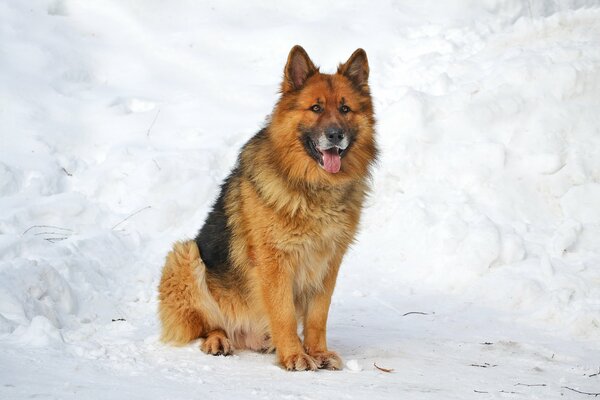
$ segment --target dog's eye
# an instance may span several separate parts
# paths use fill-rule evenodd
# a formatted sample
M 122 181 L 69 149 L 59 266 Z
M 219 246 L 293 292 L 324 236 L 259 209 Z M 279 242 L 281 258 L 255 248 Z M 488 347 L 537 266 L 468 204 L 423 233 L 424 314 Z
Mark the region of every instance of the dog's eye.
M 340 112 L 344 114 L 345 114 L 351 111 L 351 109 L 346 105 L 342 105 L 340 108 Z
M 322 107 L 318 104 L 313 104 L 315 105 L 311 106 L 310 110 L 316 113 L 318 113 L 322 111 Z

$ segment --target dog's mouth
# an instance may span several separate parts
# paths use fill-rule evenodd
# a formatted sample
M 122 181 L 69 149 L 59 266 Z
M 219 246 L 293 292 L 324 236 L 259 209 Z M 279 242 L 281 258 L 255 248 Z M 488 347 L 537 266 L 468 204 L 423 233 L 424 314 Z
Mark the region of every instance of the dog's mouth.
M 305 149 L 312 158 L 326 171 L 333 174 L 338 173 L 341 169 L 341 160 L 346 154 L 350 146 L 343 147 L 337 146 L 330 146 L 325 148 L 318 145 L 309 135 L 305 135 L 303 139 Z
M 337 147 L 333 147 L 328 149 L 321 149 L 317 148 L 320 154 L 320 158 L 319 163 L 327 172 L 332 173 L 339 173 L 341 166 L 341 156 L 344 151 L 343 149 Z
M 324 168 L 327 172 L 332 173 L 338 173 L 341 168 L 341 158 L 344 153 L 346 149 L 335 146 L 325 149 L 319 148 L 311 139 L 308 144 L 311 148 L 311 153 L 316 156 L 318 162 L 320 166 Z

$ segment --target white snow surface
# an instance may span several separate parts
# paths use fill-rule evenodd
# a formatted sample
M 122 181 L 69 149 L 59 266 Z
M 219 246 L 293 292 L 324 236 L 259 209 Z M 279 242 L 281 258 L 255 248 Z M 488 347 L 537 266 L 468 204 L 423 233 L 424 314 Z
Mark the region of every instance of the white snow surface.
M 600 228 L 600 2 L 579 0 L 351 1 L 340 2 L 282 1 L 141 1 L 7 0 L 0 2 L 0 398 L 113 399 L 161 398 L 176 399 L 381 399 L 590 398 L 579 392 L 600 393 Z M 241 350 L 231 357 L 210 357 L 200 352 L 197 342 L 177 349 L 158 342 L 157 286 L 164 257 L 174 240 L 194 237 L 218 193 L 219 184 L 233 166 L 240 146 L 261 128 L 275 101 L 287 53 L 294 44 L 302 44 L 323 71 L 330 72 L 359 46 L 368 51 L 381 157 L 373 175 L 373 192 L 364 211 L 360 235 L 344 261 L 332 303 L 328 331 L 329 345 L 345 359 L 345 370 L 291 373 L 280 370 L 274 357 Z

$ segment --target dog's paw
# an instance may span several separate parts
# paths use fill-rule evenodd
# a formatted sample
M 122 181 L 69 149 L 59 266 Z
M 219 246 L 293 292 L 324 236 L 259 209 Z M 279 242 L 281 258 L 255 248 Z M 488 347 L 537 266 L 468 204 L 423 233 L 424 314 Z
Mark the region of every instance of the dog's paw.
M 332 351 L 324 351 L 320 352 L 316 352 L 310 354 L 315 361 L 319 369 L 337 370 L 341 370 L 343 368 L 343 364 L 341 359 L 338 354 Z
M 222 335 L 214 334 L 216 335 L 209 335 L 203 342 L 200 347 L 203 352 L 207 354 L 216 355 L 214 356 L 223 355 L 231 355 L 233 351 L 233 347 L 231 342 L 226 336 Z
M 283 357 L 280 362 L 281 362 L 282 366 L 289 371 L 305 371 L 307 370 L 314 371 L 318 369 L 318 365 L 312 357 L 305 353 L 298 353 Z

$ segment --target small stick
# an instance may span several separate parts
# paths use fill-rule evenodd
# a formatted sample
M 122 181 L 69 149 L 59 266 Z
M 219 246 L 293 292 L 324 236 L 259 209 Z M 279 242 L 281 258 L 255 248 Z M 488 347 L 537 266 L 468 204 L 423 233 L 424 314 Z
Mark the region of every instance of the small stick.
M 118 226 L 132 217 L 141 212 L 149 208 L 151 208 L 151 206 L 149 205 L 138 210 L 128 216 L 124 219 L 119 222 L 112 227 L 113 230 Z
M 155 123 L 160 112 L 160 110 L 159 108 L 150 126 L 147 131 L 147 137 L 149 137 L 151 129 L 152 129 Z
M 513 386 L 518 386 L 535 387 L 544 387 L 548 385 L 544 384 L 530 384 L 518 383 Z
M 598 393 L 593 393 L 580 391 L 569 387 L 563 386 L 562 388 L 570 390 L 577 393 L 588 395 L 596 397 L 600 396 L 600 392 Z
M 587 377 L 592 377 L 600 375 L 600 368 L 599 366 L 599 371 L 596 373 L 590 375 Z
M 376 365 L 376 363 L 373 364 L 375 368 L 381 371 L 388 373 L 390 373 L 394 371 L 394 369 L 383 368 Z
M 480 393 L 485 394 L 490 393 L 485 391 L 474 390 L 475 393 Z
M 22 235 L 26 234 L 26 233 L 35 228 L 52 228 L 67 231 L 72 232 L 73 230 L 68 228 L 64 228 L 56 226 L 48 225 L 34 225 L 30 227 L 23 232 Z
M 62 170 L 66 175 L 71 176 L 72 176 L 72 173 L 70 173 L 63 167 L 62 166 Z
M 408 312 L 402 315 L 403 317 L 409 315 L 415 314 L 420 315 L 429 315 L 429 313 L 414 311 L 412 312 Z
M 47 238 L 43 239 L 46 240 L 52 243 L 59 241 L 65 240 L 69 238 L 65 237 L 58 237 L 56 238 Z
M 495 367 L 498 365 L 492 365 L 488 363 L 483 363 L 485 364 L 470 364 L 470 366 L 484 368 L 488 368 Z

